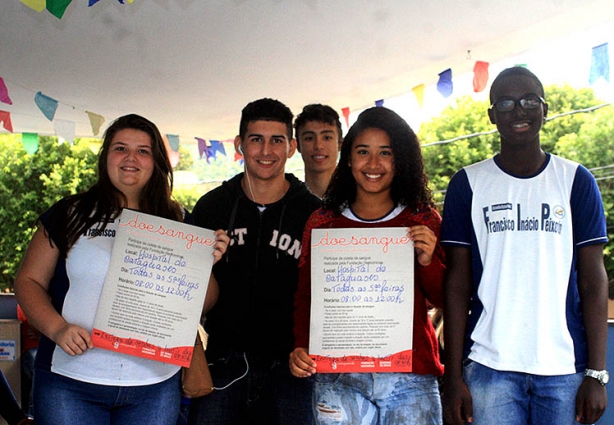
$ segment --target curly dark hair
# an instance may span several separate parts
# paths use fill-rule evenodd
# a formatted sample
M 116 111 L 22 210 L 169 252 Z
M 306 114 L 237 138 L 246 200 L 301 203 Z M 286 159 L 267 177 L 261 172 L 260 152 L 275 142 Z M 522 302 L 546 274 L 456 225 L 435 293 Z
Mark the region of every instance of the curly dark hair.
M 183 221 L 183 211 L 179 204 L 171 198 L 173 183 L 173 176 L 172 167 L 168 157 L 163 139 L 155 124 L 143 117 L 135 114 L 129 114 L 116 119 L 108 128 L 105 133 L 102 146 L 98 155 L 98 180 L 92 187 L 85 192 L 67 197 L 58 203 L 60 213 L 56 215 L 59 226 L 65 220 L 64 240 L 55 241 L 64 257 L 77 240 L 86 230 L 99 223 L 101 231 L 121 213 L 123 206 L 127 204 L 127 200 L 124 194 L 113 185 L 108 174 L 107 165 L 108 155 L 112 140 L 118 132 L 125 129 L 132 129 L 145 132 L 151 139 L 151 150 L 154 162 L 154 169 L 150 179 L 142 190 L 139 201 L 139 205 L 142 212 L 178 221 Z
M 324 207 L 340 214 L 345 207 L 353 204 L 356 198 L 356 183 L 349 163 L 352 146 L 356 138 L 366 130 L 372 128 L 383 130 L 389 136 L 394 159 L 394 176 L 391 188 L 391 196 L 395 204 L 417 209 L 427 206 L 435 207 L 431 192 L 427 185 L 428 181 L 424 168 L 424 163 L 418 138 L 406 121 L 393 111 L 384 107 L 372 107 L 362 112 L 347 133 L 342 144 L 339 162 L 323 199 Z

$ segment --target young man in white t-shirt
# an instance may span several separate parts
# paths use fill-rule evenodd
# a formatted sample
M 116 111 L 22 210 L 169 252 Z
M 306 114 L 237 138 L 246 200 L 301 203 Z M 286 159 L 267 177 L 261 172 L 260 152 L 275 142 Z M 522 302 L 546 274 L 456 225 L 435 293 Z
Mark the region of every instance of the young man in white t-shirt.
M 493 82 L 490 94 L 489 118 L 501 135 L 501 152 L 495 157 L 464 168 L 453 177 L 447 190 L 440 242 L 447 248 L 447 273 L 445 281 L 445 364 L 444 415 L 449 424 L 554 424 L 593 423 L 600 418 L 607 404 L 605 386 L 609 376 L 605 368 L 607 329 L 607 276 L 603 262 L 603 247 L 607 240 L 603 206 L 596 182 L 588 170 L 581 165 L 544 152 L 540 144 L 540 132 L 548 111 L 542 84 L 534 74 L 521 66 L 504 70 Z

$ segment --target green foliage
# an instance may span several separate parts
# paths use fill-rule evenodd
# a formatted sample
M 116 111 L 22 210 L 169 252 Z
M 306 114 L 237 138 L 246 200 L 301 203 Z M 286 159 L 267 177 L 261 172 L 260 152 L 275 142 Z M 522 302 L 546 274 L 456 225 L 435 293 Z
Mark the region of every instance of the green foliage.
M 180 145 L 178 150 L 179 154 L 179 162 L 174 169 L 176 171 L 190 171 L 194 164 L 194 160 L 189 148 L 182 145 Z
M 173 191 L 174 198 L 186 209 L 191 212 L 199 199 L 203 195 L 221 184 L 221 182 L 209 182 L 205 183 L 202 183 L 195 185 L 178 186 Z
M 542 147 L 545 151 L 559 154 L 557 147 L 559 140 L 565 137 L 569 137 L 579 132 L 585 120 L 591 119 L 591 114 L 578 114 L 558 116 L 569 112 L 588 108 L 596 105 L 600 103 L 595 97 L 594 92 L 589 89 L 574 89 L 568 85 L 558 86 L 554 85 L 545 88 L 547 102 L 549 106 L 548 117 L 552 120 L 545 123 L 543 127 L 540 139 Z
M 610 287 L 611 296 L 614 300 L 614 110 L 613 106 L 607 106 L 589 114 L 574 115 L 579 123 L 577 131 L 561 137 L 555 145 L 554 149 L 562 156 L 581 163 L 591 171 L 597 180 L 601 193 L 607 218 L 608 236 L 610 241 L 606 246 L 604 251 L 606 268 L 611 279 Z
M 445 109 L 440 116 L 421 126 L 418 136 L 424 146 L 423 153 L 426 169 L 430 179 L 430 186 L 434 193 L 437 202 L 442 204 L 445 191 L 452 176 L 463 167 L 490 157 L 495 153 L 499 145 L 498 133 L 496 133 L 464 138 L 450 143 L 438 144 L 433 143 L 470 135 L 492 131 L 494 127 L 490 122 L 486 112 L 489 105 L 485 102 L 477 102 L 468 97 L 461 97 L 457 101 L 455 106 Z
M 67 144 L 59 145 L 56 137 L 39 137 L 39 150 L 34 154 L 30 155 L 23 149 L 20 135 L 2 135 L 0 139 L 0 203 L 3 207 L 0 211 L 0 290 L 12 289 L 14 278 L 34 230 L 37 217 L 59 199 L 70 194 L 76 193 L 90 186 L 95 180 L 96 155 L 90 150 L 88 142 L 82 143 L 77 139 L 72 147 Z

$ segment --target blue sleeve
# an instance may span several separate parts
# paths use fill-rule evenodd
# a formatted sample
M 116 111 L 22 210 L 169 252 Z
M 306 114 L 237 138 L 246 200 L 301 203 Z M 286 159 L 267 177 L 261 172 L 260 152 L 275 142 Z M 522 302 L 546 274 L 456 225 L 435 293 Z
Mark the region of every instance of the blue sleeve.
M 572 212 L 572 220 L 574 232 L 574 244 L 578 247 L 601 243 L 607 243 L 607 233 L 605 216 L 602 200 L 598 186 L 592 174 L 584 166 L 579 165 L 576 171 L 572 188 L 570 203 Z
M 462 169 L 453 176 L 448 186 L 446 193 L 443 212 L 443 220 L 441 230 L 441 245 L 446 246 L 453 246 L 468 247 L 471 245 L 472 225 L 471 215 L 472 191 L 468 179 L 466 171 Z

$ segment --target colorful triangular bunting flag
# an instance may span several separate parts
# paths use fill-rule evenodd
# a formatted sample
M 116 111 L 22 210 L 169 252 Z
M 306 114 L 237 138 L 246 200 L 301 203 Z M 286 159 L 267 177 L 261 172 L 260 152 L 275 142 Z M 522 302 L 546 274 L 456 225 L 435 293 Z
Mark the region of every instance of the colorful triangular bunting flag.
M 476 61 L 474 68 L 474 73 L 473 84 L 474 92 L 478 93 L 484 90 L 487 84 L 489 76 L 488 70 L 489 64 L 488 62 Z
M 41 111 L 47 118 L 48 120 L 53 121 L 54 116 L 58 105 L 57 101 L 43 94 L 40 91 L 35 94 L 35 102 Z
M 12 133 L 13 131 L 12 123 L 11 121 L 10 112 L 6 111 L 0 111 L 0 122 L 2 122 L 4 128 Z
M 102 125 L 105 121 L 104 117 L 98 114 L 92 112 L 86 111 L 87 116 L 88 115 L 93 134 L 95 136 L 99 134 L 100 129 Z
M 423 83 L 412 88 L 412 91 L 414 94 L 421 109 L 423 107 L 424 99 L 424 94 L 425 86 Z
M 60 19 L 62 18 L 68 6 L 72 0 L 46 0 L 46 6 L 47 10 L 53 15 Z
M 349 107 L 346 107 L 342 108 L 342 115 L 344 116 L 345 120 L 346 126 L 349 127 L 349 121 L 350 109 Z
M 33 154 L 37 152 L 39 146 L 38 141 L 38 134 L 36 133 L 22 133 L 22 143 L 25 151 L 30 154 Z
M 210 142 L 213 153 L 214 159 L 217 151 L 218 152 L 226 156 L 226 152 L 222 142 L 216 140 L 210 140 Z
M 47 0 L 21 0 L 21 2 L 25 5 L 38 12 L 40 12 L 46 8 L 46 4 Z
M 75 122 L 71 121 L 59 119 L 54 120 L 56 134 L 61 137 L 67 142 L 71 145 L 73 145 L 75 136 Z
M 8 94 L 8 90 L 2 77 L 0 77 L 0 101 L 7 104 L 12 105 L 12 101 L 9 96 Z
M 604 43 L 604 44 L 597 46 L 592 49 L 592 54 L 590 74 L 589 80 L 589 84 L 591 85 L 596 82 L 599 77 L 603 77 L 609 83 L 609 76 L 610 72 L 609 67 L 609 60 L 608 43 Z
M 452 74 L 452 70 L 449 68 L 439 74 L 439 80 L 437 84 L 437 90 L 446 98 L 451 95 L 453 91 Z
M 179 137 L 178 135 L 168 134 L 166 135 L 170 146 L 173 151 L 178 152 L 179 146 L 180 140 L 179 142 Z

